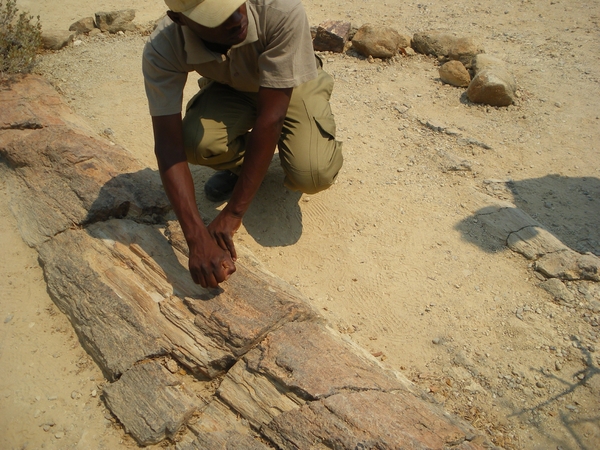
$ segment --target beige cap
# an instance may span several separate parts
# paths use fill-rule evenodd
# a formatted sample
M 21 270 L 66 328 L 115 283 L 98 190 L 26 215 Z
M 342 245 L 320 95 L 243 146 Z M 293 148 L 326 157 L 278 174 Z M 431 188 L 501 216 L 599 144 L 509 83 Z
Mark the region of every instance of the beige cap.
M 245 3 L 245 0 L 165 0 L 166 5 L 174 12 L 180 12 L 195 22 L 206 27 L 213 28 L 220 25 L 228 19 L 240 6 Z

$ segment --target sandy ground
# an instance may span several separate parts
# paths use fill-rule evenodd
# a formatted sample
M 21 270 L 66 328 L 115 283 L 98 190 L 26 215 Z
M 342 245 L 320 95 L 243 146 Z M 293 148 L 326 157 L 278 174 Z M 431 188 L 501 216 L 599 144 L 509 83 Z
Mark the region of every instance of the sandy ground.
M 298 288 L 340 330 L 381 358 L 385 366 L 403 373 L 453 412 L 469 420 L 500 447 L 528 449 L 600 449 L 600 384 L 599 335 L 600 289 L 597 283 L 571 283 L 567 286 L 577 297 L 572 306 L 561 305 L 542 289 L 529 261 L 486 235 L 475 215 L 484 205 L 480 194 L 509 201 L 545 225 L 558 238 L 576 251 L 600 255 L 600 38 L 598 1 L 575 0 L 481 2 L 474 0 L 425 2 L 304 0 L 312 26 L 330 19 L 389 26 L 407 34 L 439 28 L 476 38 L 488 53 L 507 61 L 519 84 L 519 102 L 505 109 L 469 104 L 463 90 L 440 83 L 437 60 L 420 55 L 370 63 L 354 54 L 323 54 L 327 69 L 337 80 L 332 102 L 346 161 L 335 187 L 315 196 L 303 196 L 285 190 L 277 157 L 238 234 L 236 242 L 249 248 L 271 271 Z M 34 251 L 22 243 L 9 209 L 9 197 L 0 179 L 0 368 L 0 448 L 132 448 L 137 447 L 107 415 L 99 396 L 104 379 L 78 343 L 66 318 L 51 303 Z M 140 71 L 140 55 L 145 36 L 128 35 L 84 38 L 80 45 L 42 56 L 37 71 L 47 76 L 77 112 L 100 133 L 125 146 L 148 167 L 155 168 L 151 131 Z M 165 11 L 160 0 L 131 1 L 19 0 L 19 7 L 40 15 L 44 29 L 65 29 L 76 20 L 102 10 L 136 8 L 139 24 L 159 17 Z M 199 208 L 210 218 L 221 207 L 204 199 L 200 188 L 211 172 L 195 167 Z M 448 159 L 469 160 L 470 171 L 446 171 Z M 432 121 L 454 131 L 450 135 L 425 126 Z

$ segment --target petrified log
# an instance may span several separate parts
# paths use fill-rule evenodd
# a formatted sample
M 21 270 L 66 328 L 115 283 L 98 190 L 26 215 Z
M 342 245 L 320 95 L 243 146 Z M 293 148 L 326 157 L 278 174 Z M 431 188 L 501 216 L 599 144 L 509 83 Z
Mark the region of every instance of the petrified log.
M 47 82 L 37 77 L 28 77 L 0 91 L 0 100 L 5 107 L 0 110 L 0 169 L 6 175 L 23 237 L 38 250 L 51 297 L 68 317 L 87 350 L 112 382 L 102 393 L 107 405 L 140 444 L 147 445 L 168 437 L 178 439 L 180 449 L 265 449 L 272 445 L 284 448 L 382 448 L 477 448 L 468 441 L 476 433 L 468 424 L 452 418 L 419 397 L 410 383 L 399 375 L 382 369 L 373 357 L 335 333 L 293 288 L 264 271 L 248 256 L 239 257 L 236 273 L 218 289 L 204 289 L 192 282 L 188 270 L 187 248 L 177 223 L 168 221 L 169 207 L 156 174 L 141 167 L 125 150 L 96 137 L 63 103 Z M 166 357 L 177 361 L 186 370 L 164 369 L 160 362 Z

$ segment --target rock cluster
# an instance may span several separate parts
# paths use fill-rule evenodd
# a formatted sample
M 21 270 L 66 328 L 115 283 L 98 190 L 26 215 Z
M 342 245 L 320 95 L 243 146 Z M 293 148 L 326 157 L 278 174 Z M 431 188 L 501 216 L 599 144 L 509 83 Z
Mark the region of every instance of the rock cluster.
M 179 449 L 233 448 L 255 449 L 282 448 L 308 449 L 320 447 L 323 441 L 338 449 L 381 448 L 483 449 L 474 429 L 421 397 L 412 384 L 400 374 L 384 370 L 375 358 L 333 330 L 292 287 L 262 270 L 254 258 L 240 255 L 235 276 L 218 289 L 208 290 L 194 284 L 187 270 L 187 247 L 178 223 L 169 220 L 170 209 L 157 173 L 143 168 L 126 150 L 97 136 L 65 105 L 46 80 L 29 75 L 0 93 L 0 161 L 0 170 L 12 195 L 11 203 L 24 239 L 37 250 L 51 297 L 69 318 L 81 342 L 109 379 L 101 396 L 110 410 L 140 445 L 150 445 L 168 438 L 176 441 Z
M 473 38 L 462 36 L 455 36 L 447 32 L 434 31 L 417 33 L 411 38 L 387 27 L 379 27 L 369 24 L 364 24 L 351 36 L 352 28 L 350 22 L 334 21 L 330 20 L 319 26 L 313 42 L 316 51 L 344 52 L 348 47 L 347 43 L 351 42 L 351 48 L 365 57 L 386 59 L 394 57 L 400 53 L 406 55 L 409 48 L 419 53 L 436 57 L 442 64 L 439 71 L 441 81 L 458 87 L 468 87 L 467 96 L 471 102 L 496 106 L 508 106 L 514 102 L 516 94 L 516 81 L 504 62 L 485 54 L 483 48 L 474 42 Z
M 144 27 L 134 24 L 135 14 L 135 9 L 124 10 L 105 12 L 99 12 L 95 13 L 94 17 L 85 17 L 75 22 L 69 27 L 69 31 L 61 30 L 43 30 L 42 35 L 42 47 L 49 50 L 59 50 L 66 46 L 73 40 L 76 35 L 83 34 L 92 35 L 104 32 L 113 34 L 136 31 L 143 31 Z

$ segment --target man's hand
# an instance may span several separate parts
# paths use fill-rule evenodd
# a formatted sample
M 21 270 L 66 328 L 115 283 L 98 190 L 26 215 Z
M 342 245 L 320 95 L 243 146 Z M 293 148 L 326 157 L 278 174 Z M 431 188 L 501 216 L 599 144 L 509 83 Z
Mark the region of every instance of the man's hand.
M 225 208 L 210 224 L 208 227 L 209 232 L 220 248 L 228 252 L 234 262 L 237 260 L 237 255 L 233 241 L 233 237 L 235 233 L 239 228 L 241 224 L 241 218 L 229 213 Z
M 216 288 L 218 284 L 228 279 L 231 274 L 235 272 L 236 268 L 234 263 L 228 251 L 221 248 L 212 238 L 208 237 L 197 244 L 190 245 L 189 264 L 189 268 L 193 281 L 205 288 Z
M 187 162 L 182 140 L 182 120 L 180 114 L 152 117 L 155 140 L 155 151 L 161 177 L 165 190 L 179 221 L 190 250 L 189 263 L 190 274 L 194 282 L 206 287 L 214 288 L 227 279 L 236 269 L 229 250 L 218 243 L 204 225 L 197 208 L 193 181 Z M 237 230 L 232 228 L 231 235 Z

